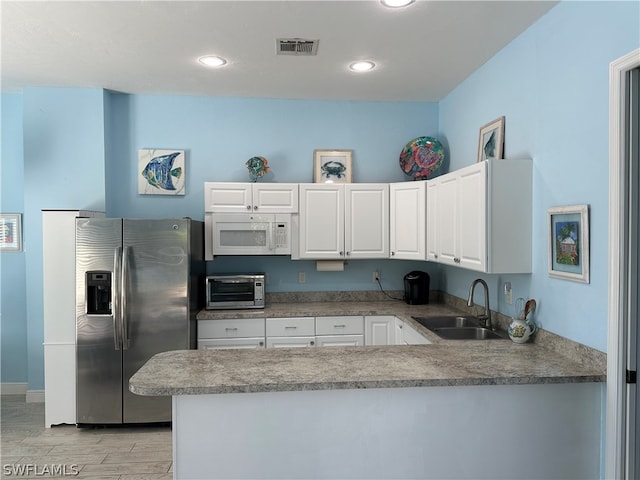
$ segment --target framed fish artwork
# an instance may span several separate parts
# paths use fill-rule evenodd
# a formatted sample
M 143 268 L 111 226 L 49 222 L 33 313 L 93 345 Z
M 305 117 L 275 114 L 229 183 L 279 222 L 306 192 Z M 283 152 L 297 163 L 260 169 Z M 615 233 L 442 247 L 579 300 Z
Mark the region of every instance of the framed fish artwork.
M 503 159 L 504 141 L 505 117 L 502 116 L 497 119 L 487 124 L 480 128 L 479 138 L 478 155 L 477 163 L 490 159 Z
M 314 183 L 352 183 L 352 150 L 316 150 L 314 152 Z
M 185 195 L 185 150 L 140 149 L 138 152 L 138 193 L 142 195 L 172 195 L 176 196 Z

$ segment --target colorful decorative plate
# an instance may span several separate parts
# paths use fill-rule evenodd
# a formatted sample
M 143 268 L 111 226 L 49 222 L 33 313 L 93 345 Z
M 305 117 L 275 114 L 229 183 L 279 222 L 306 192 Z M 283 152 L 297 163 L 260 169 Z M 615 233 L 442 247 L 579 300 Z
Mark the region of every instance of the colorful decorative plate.
M 423 136 L 414 139 L 406 144 L 400 155 L 399 161 L 402 171 L 406 174 L 411 176 L 415 179 L 424 179 L 431 174 L 440 168 L 445 156 L 444 149 L 441 143 L 435 138 Z

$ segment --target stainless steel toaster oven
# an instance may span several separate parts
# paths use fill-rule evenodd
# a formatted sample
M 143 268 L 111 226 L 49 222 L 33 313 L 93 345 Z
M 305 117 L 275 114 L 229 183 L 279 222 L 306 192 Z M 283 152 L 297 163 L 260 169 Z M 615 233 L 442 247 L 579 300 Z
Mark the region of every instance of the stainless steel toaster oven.
M 206 309 L 255 309 L 264 308 L 264 289 L 265 277 L 264 273 L 248 273 L 246 274 L 217 274 L 206 277 Z

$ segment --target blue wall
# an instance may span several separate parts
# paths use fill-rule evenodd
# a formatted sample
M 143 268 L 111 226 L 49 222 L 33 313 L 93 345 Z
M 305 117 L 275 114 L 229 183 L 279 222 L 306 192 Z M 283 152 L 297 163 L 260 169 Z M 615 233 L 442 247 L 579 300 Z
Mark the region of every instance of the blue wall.
M 104 91 L 96 89 L 28 88 L 23 95 L 24 121 L 24 211 L 26 263 L 26 288 L 28 376 L 29 390 L 41 390 L 44 385 L 43 342 L 42 253 L 42 232 L 41 209 L 72 209 L 79 208 L 105 211 Z
M 107 171 L 107 216 L 149 217 L 188 216 L 202 220 L 204 216 L 203 181 L 250 181 L 244 164 L 251 156 L 262 155 L 268 159 L 270 170 L 259 182 L 313 182 L 313 149 L 353 149 L 353 179 L 357 182 L 390 182 L 410 180 L 399 168 L 398 156 L 406 142 L 420 135 L 435 135 L 437 131 L 438 107 L 432 103 L 345 102 L 156 96 L 111 94 L 110 112 Z M 392 261 L 351 261 L 346 264 L 345 273 L 317 272 L 313 261 L 292 261 L 287 257 L 218 258 L 208 264 L 208 272 L 267 271 L 268 275 L 267 290 L 271 292 L 296 291 L 369 290 L 378 288 L 371 278 L 373 270 L 381 271 L 384 289 L 400 289 L 402 276 L 408 271 L 420 268 L 435 273 L 437 267 L 420 262 Z M 187 153 L 187 193 L 184 197 L 144 196 L 137 195 L 137 150 L 141 148 L 185 149 Z M 299 271 L 306 272 L 306 284 L 298 284 Z M 432 285 L 437 288 L 437 277 Z
M 545 328 L 604 351 L 606 346 L 608 63 L 640 46 L 640 14 L 637 2 L 562 2 L 467 79 L 438 104 L 270 100 L 115 94 L 94 89 L 27 88 L 22 95 L 2 95 L 2 198 L 4 211 L 8 191 L 13 211 L 24 209 L 26 254 L 2 254 L 2 381 L 28 381 L 30 390 L 43 388 L 42 359 L 41 208 L 80 208 L 106 210 L 109 216 L 142 217 L 190 216 L 200 220 L 203 216 L 203 181 L 247 181 L 244 162 L 254 154 L 268 157 L 272 170 L 261 182 L 311 182 L 314 148 L 348 148 L 354 150 L 354 182 L 388 182 L 405 180 L 396 160 L 405 142 L 421 134 L 441 137 L 450 150 L 452 170 L 475 162 L 479 127 L 501 115 L 506 115 L 506 156 L 534 158 L 534 271 L 532 275 L 488 276 L 492 305 L 505 313 L 511 312 L 498 293 L 504 281 L 512 281 L 515 296 L 532 296 L 539 300 L 538 319 Z M 372 289 L 371 272 L 379 269 L 386 289 L 400 289 L 403 273 L 418 268 L 431 272 L 433 286 L 464 298 L 475 274 L 459 269 L 437 267 L 427 262 L 383 261 L 350 261 L 344 273 L 316 272 L 313 262 L 267 257 L 245 259 L 227 258 L 208 263 L 208 271 L 267 270 L 270 291 Z M 588 202 L 591 206 L 591 283 L 586 285 L 549 278 L 546 271 L 546 210 L 549 206 Z M 137 150 L 141 148 L 171 148 L 187 150 L 187 194 L 183 197 L 141 196 L 137 194 Z M 14 283 L 17 304 L 10 314 L 5 289 L 7 277 Z M 21 135 L 24 139 L 24 186 L 20 173 Z M 307 272 L 307 283 L 296 283 L 299 270 Z M 7 171 L 20 172 L 10 183 L 5 176 Z
M 25 252 L 5 252 L 0 254 L 0 349 L 1 353 L 0 366 L 2 382 L 25 382 L 27 377 L 27 354 L 26 305 Z M 1 97 L 1 134 L 0 193 L 0 212 L 5 213 L 22 213 L 24 208 L 23 181 L 24 183 L 22 117 L 22 95 L 8 94 Z
M 387 182 L 408 180 L 398 166 L 398 156 L 406 142 L 418 136 L 436 134 L 438 126 L 438 105 L 433 103 L 392 103 L 246 99 L 111 94 L 107 172 L 107 212 L 109 216 L 147 217 L 188 215 L 195 219 L 204 219 L 203 182 L 208 181 L 250 181 L 245 163 L 252 156 L 260 155 L 268 158 L 270 170 L 260 182 L 313 182 L 313 152 L 315 148 L 338 149 L 353 149 L 353 180 L 357 182 Z M 137 195 L 137 151 L 142 148 L 186 149 L 187 193 L 184 197 Z
M 501 292 L 504 281 L 511 281 L 515 296 L 534 297 L 538 303 L 536 318 L 545 329 L 606 352 L 607 325 L 608 223 L 608 79 L 610 63 L 640 46 L 640 4 L 636 2 L 562 2 L 479 69 L 440 102 L 440 130 L 446 138 L 451 154 L 451 168 L 455 169 L 476 162 L 478 127 L 502 115 L 506 116 L 505 137 L 505 158 L 532 158 L 534 162 L 533 195 L 533 275 L 487 276 L 492 294 L 491 302 L 508 314 L 512 307 L 505 304 Z M 583 284 L 549 277 L 547 271 L 547 237 L 546 212 L 549 207 L 574 204 L 590 204 L 590 284 Z M 459 269 L 444 268 L 441 277 L 441 286 L 454 295 L 464 296 L 475 275 Z

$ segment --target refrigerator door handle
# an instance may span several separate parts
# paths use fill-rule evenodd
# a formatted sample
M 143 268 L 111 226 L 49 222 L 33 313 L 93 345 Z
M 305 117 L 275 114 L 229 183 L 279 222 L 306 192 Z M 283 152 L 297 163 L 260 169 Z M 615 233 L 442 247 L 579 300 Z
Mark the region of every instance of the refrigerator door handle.
M 121 330 L 122 334 L 121 338 L 122 346 L 122 350 L 127 350 L 129 346 L 128 327 L 127 302 L 128 284 L 129 266 L 130 262 L 129 257 L 129 247 L 124 247 L 122 257 L 121 282 Z
M 113 324 L 114 344 L 115 350 L 121 350 L 121 300 L 121 288 L 120 281 L 122 265 L 122 250 L 120 246 L 114 249 L 114 270 L 113 279 L 112 300 L 113 304 L 112 309 Z

